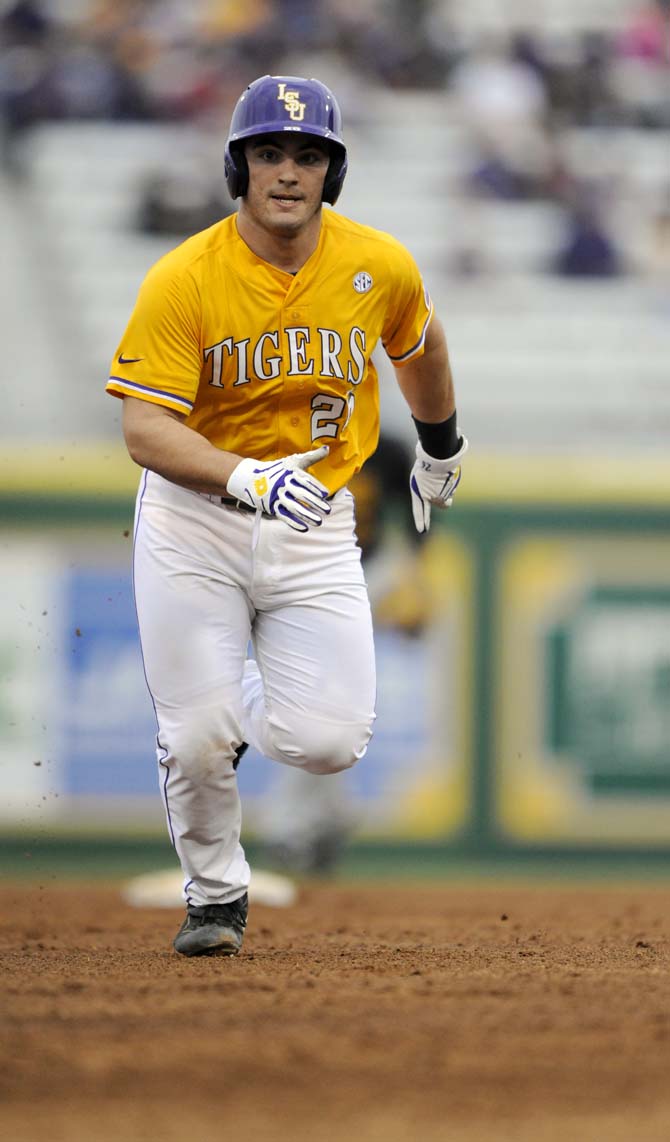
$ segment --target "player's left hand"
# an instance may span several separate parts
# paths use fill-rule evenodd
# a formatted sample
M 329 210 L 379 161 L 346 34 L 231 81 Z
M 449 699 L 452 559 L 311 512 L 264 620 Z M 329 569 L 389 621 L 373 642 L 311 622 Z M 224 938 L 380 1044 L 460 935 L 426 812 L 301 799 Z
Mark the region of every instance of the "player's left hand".
M 249 458 L 244 459 L 236 466 L 227 482 L 227 491 L 237 499 L 261 511 L 266 515 L 281 519 L 294 530 L 307 531 L 309 527 L 320 526 L 324 517 L 330 513 L 331 507 L 328 501 L 329 489 L 305 470 L 325 457 L 329 451 L 328 445 L 323 446 L 306 452 L 292 454 L 274 461 L 264 462 Z
M 410 475 L 410 489 L 414 522 L 418 532 L 423 533 L 428 531 L 430 526 L 431 504 L 440 508 L 447 508 L 451 506 L 454 493 L 461 477 L 460 461 L 468 449 L 468 440 L 461 436 L 459 451 L 452 456 L 444 459 L 439 459 L 429 456 L 418 441 L 416 445 L 416 459 Z

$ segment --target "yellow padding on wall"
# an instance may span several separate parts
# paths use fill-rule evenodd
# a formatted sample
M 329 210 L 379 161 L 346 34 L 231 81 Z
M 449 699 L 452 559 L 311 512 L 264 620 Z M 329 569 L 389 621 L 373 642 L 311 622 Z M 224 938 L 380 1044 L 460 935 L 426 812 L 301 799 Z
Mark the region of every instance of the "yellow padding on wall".
M 69 443 L 38 446 L 33 444 L 16 447 L 3 446 L 0 452 L 0 493 L 22 495 L 115 497 L 135 494 L 139 481 L 141 471 L 130 458 L 124 446 L 102 441 L 98 444 L 74 445 Z
M 608 457 L 566 456 L 495 456 L 488 454 L 470 458 L 470 453 L 464 458 L 462 482 L 456 494 L 459 502 L 503 502 L 515 504 L 553 504 L 558 505 L 603 504 L 614 506 L 632 504 L 670 505 L 670 462 L 663 458 L 644 455 L 629 455 L 623 460 Z
M 549 457 L 513 457 L 509 455 L 477 454 L 475 442 L 463 463 L 463 477 L 457 493 L 457 504 L 489 503 L 578 505 L 583 504 L 635 505 L 670 505 L 670 463 L 660 458 L 627 456 L 625 462 L 607 458 L 590 459 L 584 456 Z M 141 471 L 130 459 L 123 445 L 102 441 L 80 446 L 69 442 L 63 444 L 4 446 L 0 452 L 0 494 L 89 497 L 134 496 Z

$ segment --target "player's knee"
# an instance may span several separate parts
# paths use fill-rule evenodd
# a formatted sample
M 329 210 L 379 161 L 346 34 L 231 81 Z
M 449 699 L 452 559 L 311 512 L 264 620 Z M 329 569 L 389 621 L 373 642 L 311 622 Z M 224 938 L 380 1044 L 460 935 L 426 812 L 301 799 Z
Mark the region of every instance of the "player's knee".
M 370 731 L 367 727 L 328 725 L 321 724 L 312 726 L 302 726 L 298 742 L 301 759 L 299 763 L 303 769 L 313 774 L 324 775 L 333 774 L 350 768 L 364 755 L 370 736 Z
M 191 780 L 206 781 L 208 777 L 219 775 L 224 767 L 228 764 L 232 766 L 234 758 L 234 748 L 231 742 L 237 739 L 234 727 L 225 728 L 219 720 L 211 721 L 206 718 L 188 720 L 178 728 L 159 733 L 159 758 L 177 766 L 180 772 Z

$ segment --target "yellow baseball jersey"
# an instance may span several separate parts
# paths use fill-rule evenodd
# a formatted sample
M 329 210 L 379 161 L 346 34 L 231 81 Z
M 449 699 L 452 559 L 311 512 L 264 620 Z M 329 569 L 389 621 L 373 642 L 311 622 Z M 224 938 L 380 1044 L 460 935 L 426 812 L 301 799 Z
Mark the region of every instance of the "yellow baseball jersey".
M 117 397 L 134 396 L 186 414 L 186 423 L 220 449 L 267 461 L 327 443 L 331 453 L 311 470 L 333 492 L 344 486 L 376 448 L 379 429 L 378 381 L 371 355 L 379 339 L 395 367 L 422 355 L 433 306 L 411 254 L 392 236 L 352 221 L 330 210 L 323 210 L 318 248 L 294 276 L 254 255 L 238 233 L 236 214 L 185 241 L 156 263 L 143 282 L 133 314 L 115 355 L 106 390 Z

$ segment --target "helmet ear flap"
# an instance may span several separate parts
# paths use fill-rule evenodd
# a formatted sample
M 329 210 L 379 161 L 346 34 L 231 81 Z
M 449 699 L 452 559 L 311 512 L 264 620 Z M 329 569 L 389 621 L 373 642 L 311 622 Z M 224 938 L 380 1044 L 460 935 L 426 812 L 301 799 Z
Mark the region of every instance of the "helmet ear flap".
M 334 206 L 339 196 L 346 173 L 348 164 L 346 152 L 344 149 L 331 144 L 331 156 L 323 187 L 322 200 Z
M 234 144 L 225 148 L 224 163 L 224 173 L 229 192 L 232 200 L 243 196 L 247 193 L 249 177 L 248 166 L 243 147 Z

